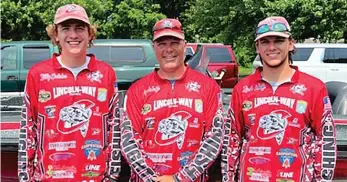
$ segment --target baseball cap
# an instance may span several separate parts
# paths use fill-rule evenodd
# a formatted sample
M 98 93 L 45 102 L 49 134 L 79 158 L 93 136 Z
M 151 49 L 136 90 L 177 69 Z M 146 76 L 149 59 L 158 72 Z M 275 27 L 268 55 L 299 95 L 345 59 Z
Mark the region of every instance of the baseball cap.
M 291 33 L 290 34 L 291 29 L 288 22 L 284 17 L 278 16 L 271 16 L 273 17 L 269 17 L 259 22 L 257 27 L 256 34 L 256 39 L 253 41 L 256 41 L 260 39 L 261 38 L 268 36 L 278 36 L 288 38 L 290 37 Z
M 90 24 L 88 16 L 84 8 L 81 6 L 74 4 L 68 4 L 58 8 L 55 15 L 54 24 L 58 24 L 64 21 L 71 19 L 76 19 L 84 22 L 88 24 Z
M 175 19 L 172 19 L 166 18 L 159 21 L 154 25 L 153 30 L 153 41 L 161 37 L 166 36 L 171 36 L 176 37 L 180 39 L 184 39 L 184 33 L 182 30 L 182 26 L 179 20 Z

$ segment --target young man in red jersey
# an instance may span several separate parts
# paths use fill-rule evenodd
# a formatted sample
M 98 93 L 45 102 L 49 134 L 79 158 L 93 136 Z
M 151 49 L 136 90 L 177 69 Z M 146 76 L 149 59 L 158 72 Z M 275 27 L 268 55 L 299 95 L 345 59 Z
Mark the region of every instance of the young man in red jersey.
M 120 170 L 120 160 L 121 156 L 119 144 L 120 140 L 119 117 L 117 113 L 116 78 L 114 70 L 107 64 L 96 59 L 95 55 L 87 54 L 87 49 L 95 38 L 96 34 L 96 27 L 90 24 L 88 16 L 84 8 L 75 4 L 67 4 L 57 9 L 54 20 L 54 24 L 49 25 L 46 30 L 52 41 L 59 49 L 60 54 L 54 54 L 52 58 L 41 62 L 32 67 L 28 72 L 25 89 L 25 107 L 22 114 L 19 142 L 18 174 L 20 181 L 81 181 L 88 182 L 117 180 Z
M 282 17 L 269 17 L 258 23 L 255 42 L 257 52 L 261 58 L 263 66 L 258 68 L 255 73 L 241 80 L 233 90 L 229 113 L 230 119 L 226 125 L 226 133 L 222 156 L 222 167 L 223 181 L 291 181 L 295 182 L 308 181 L 332 181 L 336 158 L 336 136 L 329 97 L 325 85 L 321 80 L 300 71 L 297 67 L 292 65 L 291 56 L 295 49 L 290 27 L 286 19 Z
M 184 63 L 186 43 L 180 22 L 175 19 L 164 19 L 157 22 L 154 26 L 154 33 L 153 44 L 157 59 L 160 67 L 136 82 L 129 88 L 125 101 L 125 114 L 121 124 L 121 144 L 122 152 L 132 169 L 131 181 L 151 181 L 166 182 L 207 181 L 207 169 L 217 157 L 222 146 L 223 125 L 221 95 L 220 89 L 214 80 L 190 68 Z

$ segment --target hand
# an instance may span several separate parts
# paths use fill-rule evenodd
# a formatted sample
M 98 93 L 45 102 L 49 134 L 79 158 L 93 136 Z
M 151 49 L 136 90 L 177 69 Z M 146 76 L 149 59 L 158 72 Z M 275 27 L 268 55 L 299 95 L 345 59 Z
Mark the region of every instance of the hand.
M 163 175 L 165 176 L 153 177 L 152 179 L 157 182 L 175 182 L 173 175 Z

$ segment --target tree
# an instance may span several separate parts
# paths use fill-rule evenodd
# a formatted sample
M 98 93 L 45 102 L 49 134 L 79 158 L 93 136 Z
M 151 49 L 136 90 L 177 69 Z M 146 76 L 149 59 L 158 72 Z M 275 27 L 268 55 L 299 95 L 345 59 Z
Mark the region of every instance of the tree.
M 92 23 L 97 25 L 98 29 L 98 33 L 97 38 L 149 38 L 152 32 L 152 27 L 157 20 L 166 16 L 158 12 L 160 8 L 158 4 L 151 4 L 145 3 L 147 0 L 125 0 L 121 1 L 103 0 L 63 0 L 59 1 L 51 0 L 42 1 L 36 0 L 19 1 L 3 0 L 1 3 L 2 18 L 1 16 L 1 35 L 2 39 L 19 40 L 47 40 L 48 38 L 45 29 L 47 25 L 53 23 L 53 21 L 56 9 L 64 4 L 73 3 L 81 5 L 86 9 Z
M 345 0 L 272 0 L 235 0 L 231 1 L 215 0 L 196 0 L 195 4 L 186 11 L 183 16 L 186 24 L 189 40 L 194 42 L 194 35 L 199 35 L 200 41 L 207 42 L 221 42 L 227 44 L 232 44 L 237 56 L 239 63 L 243 66 L 250 65 L 256 55 L 254 47 L 255 30 L 258 22 L 268 16 L 285 16 L 291 25 L 293 37 L 300 42 L 311 37 L 318 39 L 322 42 L 334 42 L 344 37 L 347 37 L 347 4 Z

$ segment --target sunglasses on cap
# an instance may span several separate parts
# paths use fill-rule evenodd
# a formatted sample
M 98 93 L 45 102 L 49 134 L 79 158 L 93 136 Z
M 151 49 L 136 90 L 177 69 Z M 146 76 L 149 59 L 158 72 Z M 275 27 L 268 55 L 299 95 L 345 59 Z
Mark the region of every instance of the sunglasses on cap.
M 286 25 L 282 23 L 274 23 L 270 26 L 267 24 L 262 25 L 257 28 L 256 33 L 258 35 L 269 32 L 289 32 L 289 30 L 288 30 Z
M 179 23 L 173 22 L 166 20 L 166 21 L 156 24 L 153 28 L 153 32 L 165 29 L 172 29 L 181 30 L 181 25 Z

